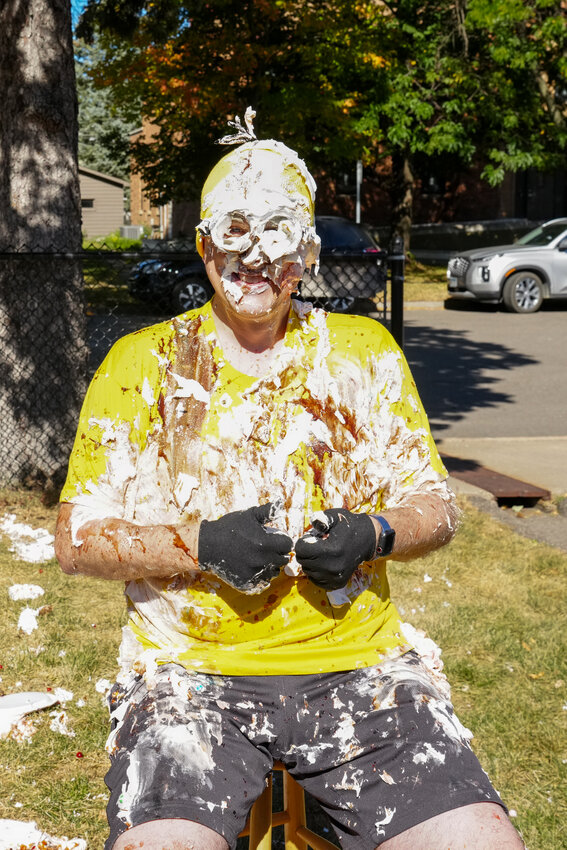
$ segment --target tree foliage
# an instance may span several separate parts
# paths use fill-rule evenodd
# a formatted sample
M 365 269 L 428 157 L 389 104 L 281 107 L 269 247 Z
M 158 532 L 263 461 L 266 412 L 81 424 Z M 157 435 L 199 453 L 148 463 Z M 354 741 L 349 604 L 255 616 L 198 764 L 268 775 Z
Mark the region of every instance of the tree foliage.
M 352 163 L 363 153 L 364 141 L 352 120 L 359 89 L 382 99 L 386 82 L 379 56 L 374 56 L 372 26 L 362 6 L 345 2 L 290 0 L 215 0 L 211 3 L 162 0 L 148 3 L 122 1 L 120 28 L 110 28 L 116 6 L 108 2 L 90 4 L 81 33 L 88 35 L 88 23 L 106 27 L 103 38 L 106 49 L 104 79 L 120 103 L 137 96 L 144 105 L 144 112 L 160 130 L 152 145 L 138 144 L 134 154 L 157 198 L 184 197 L 198 188 L 207 169 L 220 155 L 211 142 L 225 134 L 227 118 L 242 113 L 249 104 L 257 110 L 257 133 L 264 137 L 274 136 L 293 145 L 313 168 L 324 169 L 342 161 Z M 133 27 L 125 40 L 124 21 Z M 142 8 L 143 13 L 136 20 L 133 11 Z
M 567 139 L 567 4 L 560 0 L 471 0 L 467 21 L 474 47 L 471 53 L 475 74 L 482 83 L 478 98 L 478 117 L 486 137 L 487 163 L 484 174 L 491 183 L 499 183 L 506 171 L 533 168 L 544 170 L 564 166 Z
M 154 142 L 136 147 L 136 161 L 157 198 L 186 197 L 200 184 L 204 172 L 219 155 L 210 142 L 225 132 L 227 117 L 242 113 L 250 103 L 258 110 L 258 133 L 289 141 L 316 171 L 331 172 L 361 157 L 370 168 L 389 156 L 398 179 L 397 214 L 410 219 L 415 176 L 435 164 L 483 162 L 485 179 L 496 185 L 508 170 L 555 167 L 561 162 L 567 140 L 566 111 L 567 26 L 564 0 L 373 0 L 135 0 L 90 0 L 82 24 L 82 33 L 102 32 L 106 54 L 103 79 L 119 102 L 138 99 L 157 130 Z
M 368 102 L 356 125 L 378 157 L 381 151 L 391 153 L 398 184 L 396 202 L 397 219 L 405 222 L 406 233 L 412 213 L 413 188 L 416 174 L 437 169 L 482 163 L 484 178 L 494 186 L 503 180 L 506 172 L 533 168 L 545 170 L 563 165 L 567 140 L 567 24 L 563 0 L 432 0 L 399 0 L 383 18 L 381 33 L 387 35 L 388 91 L 385 100 Z
M 130 102 L 121 108 L 114 102 L 110 89 L 97 87 L 98 67 L 104 65 L 104 54 L 95 40 L 92 45 L 80 40 L 74 43 L 75 69 L 79 110 L 78 127 L 78 155 L 80 164 L 97 171 L 124 179 L 128 178 L 130 171 L 130 134 L 141 125 L 141 115 L 139 104 Z

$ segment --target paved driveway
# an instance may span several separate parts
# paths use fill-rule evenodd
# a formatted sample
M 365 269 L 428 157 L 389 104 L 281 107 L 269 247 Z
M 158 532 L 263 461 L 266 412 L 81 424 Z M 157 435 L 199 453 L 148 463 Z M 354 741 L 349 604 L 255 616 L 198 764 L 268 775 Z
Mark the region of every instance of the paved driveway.
M 405 351 L 437 439 L 479 437 L 543 437 L 567 435 L 567 307 L 564 302 L 532 315 L 510 314 L 488 305 L 472 305 L 455 309 L 444 309 L 441 303 L 437 309 L 407 309 L 405 313 Z

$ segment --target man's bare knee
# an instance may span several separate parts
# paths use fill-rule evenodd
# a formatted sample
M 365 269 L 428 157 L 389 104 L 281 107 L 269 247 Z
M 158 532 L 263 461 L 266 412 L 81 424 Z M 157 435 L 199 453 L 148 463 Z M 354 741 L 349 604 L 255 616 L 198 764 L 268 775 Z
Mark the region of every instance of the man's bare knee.
M 449 846 L 454 850 L 521 850 L 525 850 L 525 846 L 519 835 L 509 820 L 501 806 L 487 802 L 468 805 L 443 813 L 425 821 L 382 843 L 377 850 L 445 850 Z
M 121 835 L 113 845 L 113 850 L 161 850 L 228 850 L 228 844 L 222 836 L 210 828 L 190 820 L 178 819 L 163 819 L 150 821 L 132 828 Z

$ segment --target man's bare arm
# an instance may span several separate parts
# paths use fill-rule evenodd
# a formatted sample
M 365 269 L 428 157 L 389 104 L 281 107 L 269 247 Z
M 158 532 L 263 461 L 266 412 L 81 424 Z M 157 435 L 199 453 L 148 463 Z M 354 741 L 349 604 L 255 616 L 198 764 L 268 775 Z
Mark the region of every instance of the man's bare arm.
M 423 491 L 412 495 L 398 507 L 380 511 L 380 515 L 384 517 L 396 532 L 394 547 L 390 558 L 394 560 L 405 561 L 425 555 L 441 547 L 449 542 L 457 529 L 460 513 L 452 493 L 445 498 L 438 494 Z M 373 519 L 378 537 L 381 530 L 379 523 Z
M 171 526 L 167 525 L 141 526 L 121 519 L 109 518 L 88 520 L 73 529 L 72 512 L 78 508 L 70 503 L 61 503 L 55 538 L 55 552 L 62 569 L 67 574 L 80 574 L 114 580 L 126 581 L 141 578 L 161 578 L 199 571 L 197 558 L 198 546 L 198 525 Z

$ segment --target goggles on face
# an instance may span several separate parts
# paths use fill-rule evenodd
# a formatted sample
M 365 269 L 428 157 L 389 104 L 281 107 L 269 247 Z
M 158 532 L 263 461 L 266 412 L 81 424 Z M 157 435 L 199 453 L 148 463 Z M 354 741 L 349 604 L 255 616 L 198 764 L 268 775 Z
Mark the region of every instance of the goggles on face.
M 232 212 L 220 212 L 213 215 L 208 222 L 204 221 L 199 226 L 199 230 L 210 237 L 216 247 L 226 253 L 247 254 L 253 247 L 266 256 L 270 263 L 282 257 L 296 252 L 304 238 L 304 229 L 301 223 L 294 215 L 287 212 L 268 212 L 261 217 L 241 211 Z

